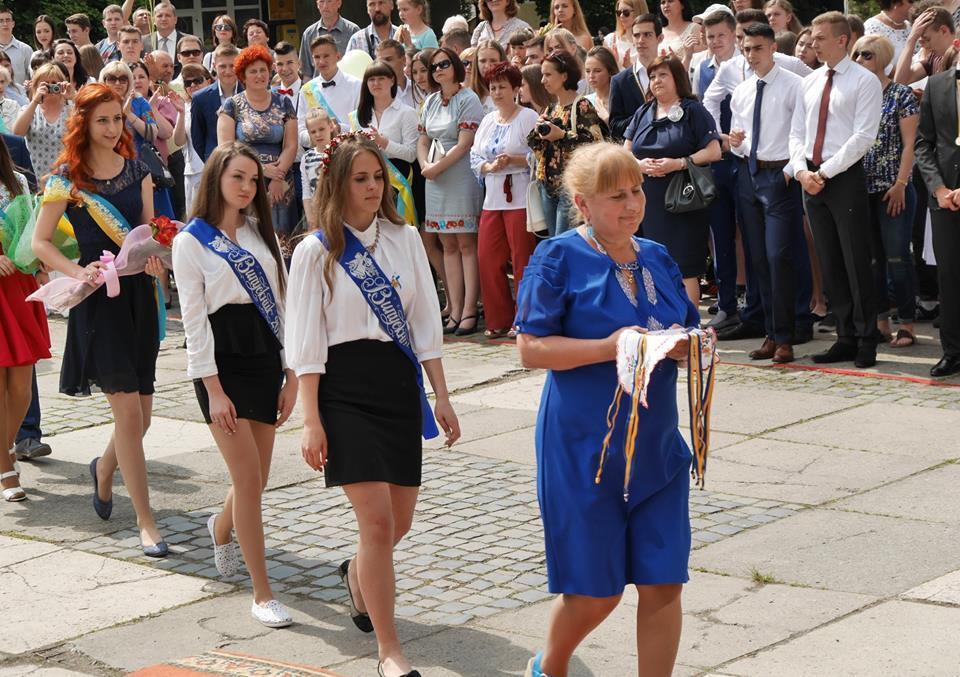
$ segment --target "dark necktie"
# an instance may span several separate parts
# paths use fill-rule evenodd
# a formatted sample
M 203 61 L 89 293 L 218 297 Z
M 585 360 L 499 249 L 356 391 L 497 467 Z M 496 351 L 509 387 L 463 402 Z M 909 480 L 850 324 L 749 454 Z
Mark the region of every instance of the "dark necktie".
M 336 86 L 336 82 L 334 81 L 327 81 L 325 82 L 321 82 L 321 84 L 322 88 L 326 88 Z
M 831 69 L 827 71 L 827 77 L 820 104 L 818 121 L 816 135 L 813 150 L 812 163 L 818 167 L 822 164 L 823 159 L 822 154 L 825 136 L 830 94 L 832 89 L 832 82 L 835 71 Z
M 766 83 L 762 79 L 758 79 L 757 84 L 757 89 L 753 114 L 753 122 L 751 136 L 751 146 L 748 160 L 748 164 L 751 175 L 755 175 L 758 170 L 758 164 L 757 155 L 760 142 L 761 112 L 762 101 L 764 88 Z

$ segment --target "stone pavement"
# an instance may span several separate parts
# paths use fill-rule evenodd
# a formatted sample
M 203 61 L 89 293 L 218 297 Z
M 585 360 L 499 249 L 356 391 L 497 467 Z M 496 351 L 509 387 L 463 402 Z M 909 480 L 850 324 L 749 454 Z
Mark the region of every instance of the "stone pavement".
M 957 430 L 960 387 L 794 369 L 762 369 L 739 364 L 750 342 L 722 345 L 706 491 L 692 491 L 690 502 L 694 543 L 677 675 L 960 675 L 960 508 Z M 153 425 L 145 440 L 152 502 L 173 553 L 167 560 L 147 560 L 138 550 L 131 503 L 118 483 L 113 519 L 103 523 L 92 513 L 86 465 L 110 437 L 109 409 L 101 396 L 78 400 L 57 395 L 58 359 L 39 365 L 45 429 L 55 455 L 25 466 L 24 479 L 30 502 L 0 505 L 0 606 L 6 617 L 0 637 L 0 675 L 116 675 L 217 649 L 321 668 L 347 676 L 376 675 L 376 643 L 352 627 L 335 567 L 352 553 L 357 534 L 348 503 L 299 459 L 299 414 L 279 432 L 270 484 L 263 500 L 269 569 L 276 592 L 292 609 L 298 625 L 277 632 L 252 621 L 246 575 L 220 580 L 214 570 L 205 520 L 224 497 L 230 479 L 198 410 L 185 367 L 182 337 L 174 327 L 161 349 Z M 465 437 L 450 451 L 430 443 L 425 453 L 424 485 L 413 530 L 397 551 L 398 615 L 408 654 L 424 675 L 519 675 L 532 652 L 542 646 L 549 610 L 540 522 L 536 503 L 533 431 L 543 374 L 521 369 L 511 345 L 466 341 L 448 344 L 444 360 Z M 636 675 L 633 618 L 636 594 L 628 590 L 619 609 L 582 645 L 570 675 Z M 888 360 L 876 373 L 916 379 L 932 359 L 922 353 Z M 55 352 L 63 347 L 64 324 L 53 322 Z

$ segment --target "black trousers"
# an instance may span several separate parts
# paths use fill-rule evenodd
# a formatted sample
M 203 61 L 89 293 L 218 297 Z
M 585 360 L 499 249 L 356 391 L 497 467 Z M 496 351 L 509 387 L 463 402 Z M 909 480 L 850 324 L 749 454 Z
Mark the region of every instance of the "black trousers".
M 168 169 L 173 177 L 175 182 L 171 192 L 172 201 L 175 215 L 178 220 L 185 220 L 186 216 L 185 185 L 185 180 L 184 176 L 185 168 L 185 159 L 182 149 L 168 155 Z
M 797 249 L 796 244 L 803 236 L 802 213 L 799 184 L 793 180 L 788 186 L 780 169 L 761 169 L 752 177 L 746 164 L 742 164 L 738 175 L 739 187 L 739 216 L 745 239 L 750 241 L 749 254 L 755 280 L 758 286 L 764 313 L 766 336 L 779 344 L 790 342 L 796 322 L 796 296 L 798 259 L 803 251 Z
M 934 252 L 938 263 L 937 268 L 940 294 L 940 340 L 945 356 L 960 357 L 960 262 L 960 213 L 941 209 L 931 209 L 931 215 Z
M 845 171 L 827 180 L 824 189 L 814 196 L 803 191 L 803 203 L 809 220 L 822 270 L 824 290 L 829 300 L 829 307 L 837 319 L 837 335 L 841 343 L 856 344 L 858 340 L 877 343 L 878 339 L 877 322 L 878 304 L 873 283 L 869 207 L 864 169 L 860 161 Z M 817 168 L 807 162 L 811 172 Z

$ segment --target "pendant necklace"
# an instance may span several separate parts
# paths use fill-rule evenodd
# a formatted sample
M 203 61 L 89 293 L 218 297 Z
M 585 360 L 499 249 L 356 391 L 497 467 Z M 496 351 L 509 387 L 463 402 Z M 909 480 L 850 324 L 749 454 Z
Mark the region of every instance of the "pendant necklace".
M 592 243 L 599 252 L 612 260 L 616 267 L 615 275 L 622 290 L 634 307 L 638 306 L 636 296 L 633 290 L 635 286 L 639 292 L 639 286 L 637 282 L 636 271 L 640 271 L 643 282 L 643 286 L 649 303 L 653 305 L 657 305 L 657 300 L 655 288 L 651 273 L 646 267 L 642 266 L 638 258 L 631 262 L 625 263 L 617 262 L 606 250 L 596 237 L 592 226 L 587 225 L 586 232 Z M 635 238 L 630 239 L 635 253 L 639 254 L 639 244 Z
M 365 250 L 371 255 L 375 254 L 379 241 L 381 232 L 378 220 L 375 225 L 376 231 L 375 237 L 373 242 L 370 246 L 365 246 Z

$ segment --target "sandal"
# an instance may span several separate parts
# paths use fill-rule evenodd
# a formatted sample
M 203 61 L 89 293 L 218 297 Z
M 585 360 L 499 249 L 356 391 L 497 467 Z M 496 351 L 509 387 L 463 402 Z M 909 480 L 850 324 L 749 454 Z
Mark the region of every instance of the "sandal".
M 18 478 L 18 487 L 2 488 L 2 495 L 4 500 L 8 502 L 19 502 L 25 500 L 27 497 L 22 487 L 19 486 L 19 473 L 13 469 L 11 471 L 0 473 L 0 481 L 11 478 Z
M 891 338 L 890 342 L 891 348 L 900 348 L 912 346 L 916 343 L 916 338 L 909 330 L 901 329 L 897 331 L 895 336 Z M 902 343 L 901 341 L 906 341 Z
M 449 323 L 454 323 L 452 324 L 445 324 L 443 328 L 443 335 L 453 334 L 457 331 L 460 321 L 454 318 L 450 317 L 447 321 Z
M 455 336 L 465 336 L 475 334 L 478 330 L 477 322 L 478 318 L 477 315 L 464 317 L 458 324 L 457 328 L 453 332 Z M 473 327 L 467 328 L 463 328 L 459 326 L 470 319 L 474 319 Z
M 495 339 L 503 337 L 507 335 L 511 330 L 507 329 L 488 329 L 484 331 L 484 337 L 488 339 Z

